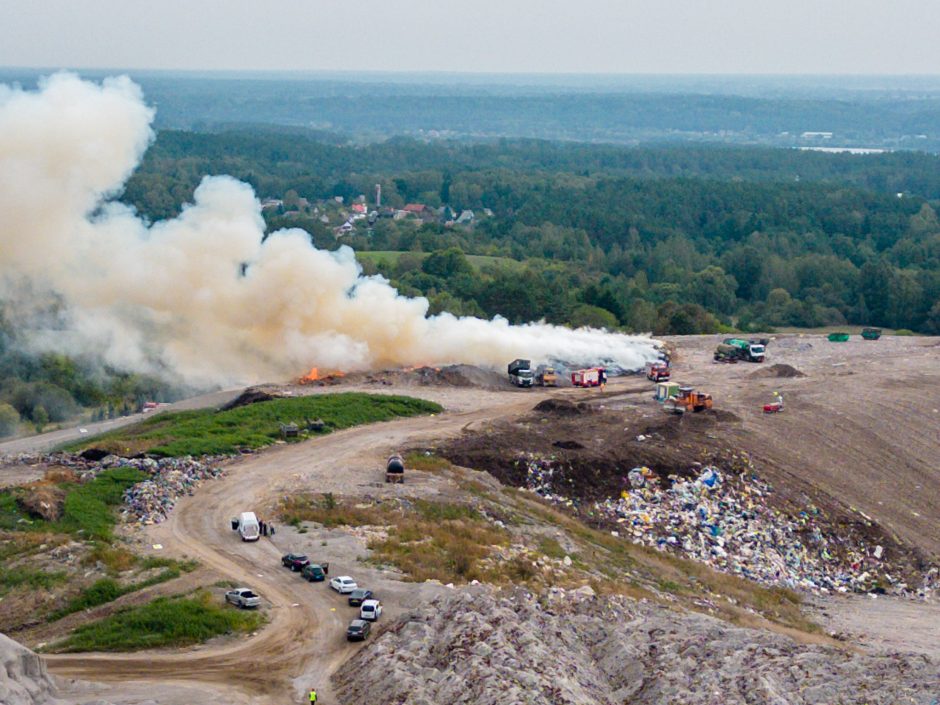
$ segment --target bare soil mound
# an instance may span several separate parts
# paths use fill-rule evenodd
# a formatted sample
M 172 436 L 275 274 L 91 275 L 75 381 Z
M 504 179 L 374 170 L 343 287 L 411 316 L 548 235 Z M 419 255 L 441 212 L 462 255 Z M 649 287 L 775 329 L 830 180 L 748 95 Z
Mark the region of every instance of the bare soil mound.
M 909 655 L 865 655 L 798 643 L 780 635 L 734 626 L 706 615 L 683 612 L 618 596 L 598 598 L 588 587 L 572 591 L 553 589 L 539 596 L 519 589 L 498 594 L 481 587 L 438 598 L 389 626 L 367 648 L 357 651 L 333 677 L 341 701 L 363 704 L 464 702 L 468 692 L 479 705 L 526 702 L 532 705 L 612 705 L 627 702 L 637 705 L 665 703 L 751 705 L 842 703 L 893 705 L 903 692 L 906 702 L 928 702 L 936 693 L 936 665 L 925 657 Z
M 806 376 L 804 373 L 788 364 L 777 363 L 753 372 L 749 376 L 753 378 L 801 378 Z
M 423 367 L 388 370 L 361 374 L 349 375 L 342 379 L 351 383 L 394 385 L 402 385 L 468 387 L 487 389 L 504 389 L 510 387 L 508 380 L 497 372 L 470 365 L 459 364 L 442 367 Z
M 247 388 L 237 397 L 221 407 L 219 411 L 225 411 L 261 402 L 273 400 L 279 397 L 255 388 Z
M 566 399 L 546 399 L 535 406 L 533 410 L 537 412 L 553 414 L 561 416 L 578 416 L 594 411 L 589 405 L 582 403 L 575 403 Z

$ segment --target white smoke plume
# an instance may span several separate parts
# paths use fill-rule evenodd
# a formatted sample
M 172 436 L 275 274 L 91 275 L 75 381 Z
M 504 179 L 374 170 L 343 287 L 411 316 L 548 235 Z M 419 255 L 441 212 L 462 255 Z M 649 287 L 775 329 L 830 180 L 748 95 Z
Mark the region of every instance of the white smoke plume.
M 651 339 L 540 324 L 514 326 L 501 319 L 487 321 L 444 314 L 428 318 L 426 299 L 401 297 L 382 277 L 363 277 L 350 248 L 329 252 L 314 248 L 303 230 L 281 230 L 266 238 L 258 201 L 249 186 L 227 177 L 205 177 L 180 217 L 150 225 L 114 199 L 152 141 L 152 112 L 137 86 L 124 76 L 95 85 L 70 74 L 56 74 L 44 80 L 35 92 L 0 85 L 0 296 L 35 347 L 93 355 L 121 369 L 153 372 L 170 371 L 195 385 L 249 383 L 294 377 L 310 368 L 354 370 L 403 365 L 467 363 L 503 368 L 513 358 L 609 361 L 633 369 L 656 357 Z M 25 315 L 43 298 L 60 301 L 60 317 L 54 330 Z

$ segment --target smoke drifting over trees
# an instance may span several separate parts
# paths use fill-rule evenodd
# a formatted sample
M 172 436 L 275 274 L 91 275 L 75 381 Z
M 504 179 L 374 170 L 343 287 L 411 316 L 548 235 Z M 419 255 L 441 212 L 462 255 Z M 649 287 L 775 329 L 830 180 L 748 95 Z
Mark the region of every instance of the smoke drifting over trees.
M 136 85 L 126 78 L 108 79 L 98 86 L 66 73 L 46 79 L 35 92 L 0 86 L 0 296 L 6 301 L 6 314 L 33 348 L 96 356 L 117 368 L 176 376 L 193 384 L 245 383 L 296 375 L 315 365 L 326 369 L 364 369 L 380 366 L 468 362 L 498 366 L 515 357 L 607 360 L 625 367 L 637 367 L 655 355 L 651 340 L 588 329 L 573 330 L 537 323 L 519 326 L 443 314 L 429 318 L 426 299 L 402 297 L 383 278 L 363 276 L 350 248 L 329 252 L 313 247 L 306 232 L 283 229 L 265 236 L 259 204 L 250 186 L 227 177 L 206 177 L 178 218 L 148 224 L 126 206 L 113 201 L 151 143 L 153 114 Z

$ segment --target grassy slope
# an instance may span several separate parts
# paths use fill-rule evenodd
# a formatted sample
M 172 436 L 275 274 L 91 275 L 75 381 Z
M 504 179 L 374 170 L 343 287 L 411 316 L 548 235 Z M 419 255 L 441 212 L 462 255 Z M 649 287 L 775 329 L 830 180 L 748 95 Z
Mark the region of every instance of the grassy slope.
M 80 538 L 110 541 L 115 520 L 113 507 L 121 503 L 125 489 L 147 477 L 144 473 L 132 468 L 121 467 L 103 471 L 93 481 L 82 484 L 74 483 L 63 483 L 59 485 L 66 491 L 63 516 L 55 522 L 29 518 L 15 500 L 20 489 L 10 488 L 0 492 L 0 529 L 18 531 L 36 531 L 57 534 L 68 534 Z
M 242 611 L 217 603 L 209 592 L 201 591 L 191 596 L 179 596 L 171 598 L 159 598 L 145 605 L 129 608 L 97 621 L 77 628 L 66 639 L 51 646 L 48 650 L 55 652 L 103 651 L 122 651 L 171 646 L 183 646 L 199 643 L 218 635 L 236 632 L 251 632 L 262 624 L 263 616 L 256 612 Z
M 396 418 L 441 412 L 442 408 L 432 402 L 401 396 L 342 393 L 279 399 L 250 405 L 227 411 L 203 410 L 163 413 L 136 424 L 90 439 L 68 445 L 66 449 L 75 451 L 90 447 L 104 448 L 117 453 L 142 453 L 167 457 L 188 455 L 231 454 L 243 448 L 257 449 L 271 444 L 280 438 L 280 423 L 293 423 L 303 426 L 306 419 L 320 419 L 326 423 L 325 432 Z

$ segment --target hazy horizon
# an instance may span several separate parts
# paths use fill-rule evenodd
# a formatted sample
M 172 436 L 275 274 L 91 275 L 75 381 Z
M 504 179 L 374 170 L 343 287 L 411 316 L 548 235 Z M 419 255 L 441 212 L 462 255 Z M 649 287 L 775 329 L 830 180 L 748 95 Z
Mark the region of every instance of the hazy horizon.
M 481 0 L 471 5 L 428 4 L 412 0 L 391 3 L 368 0 L 344 7 L 318 0 L 285 0 L 274 8 L 241 0 L 166 1 L 157 5 L 111 0 L 89 0 L 80 4 L 63 0 L 27 4 L 0 0 L 5 21 L 0 28 L 0 66 L 136 70 L 149 69 L 223 71 L 432 71 L 493 74 L 712 75 L 932 75 L 940 62 L 940 47 L 935 40 L 940 8 L 925 0 L 898 0 L 890 5 L 872 0 L 820 4 L 811 0 L 727 0 L 706 4 L 683 0 L 649 3 L 636 0 L 583 0 L 577 4 L 560 0 Z

